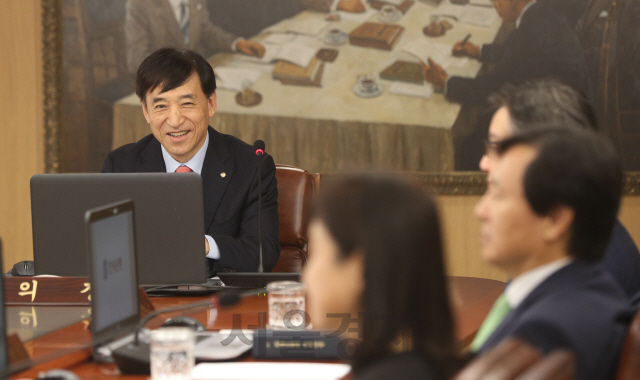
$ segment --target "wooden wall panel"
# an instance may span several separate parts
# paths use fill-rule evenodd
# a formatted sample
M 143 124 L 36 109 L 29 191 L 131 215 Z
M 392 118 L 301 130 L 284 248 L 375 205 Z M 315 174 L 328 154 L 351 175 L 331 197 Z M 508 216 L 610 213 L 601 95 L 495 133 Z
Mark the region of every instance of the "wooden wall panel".
M 473 213 L 473 208 L 480 196 L 439 196 L 442 218 L 444 222 L 444 226 L 447 249 L 448 272 L 452 275 L 490 278 L 505 281 L 505 277 L 500 271 L 484 263 L 480 257 L 479 235 L 480 225 Z M 640 245 L 640 196 L 624 196 L 619 217 L 633 238 L 637 245 Z
M 17 261 L 32 258 L 32 247 L 29 186 L 30 176 L 44 171 L 42 104 L 41 29 L 41 7 L 40 0 L 0 0 L 0 51 L 2 55 L 0 62 L 0 129 L 1 133 L 0 144 L 0 236 L 3 242 L 3 263 L 5 271 Z
M 452 275 L 488 278 L 505 281 L 506 277 L 502 272 L 485 263 L 480 256 L 480 223 L 473 213 L 473 208 L 480 198 L 479 196 L 439 196 L 440 210 L 444 228 L 444 238 L 446 242 L 446 250 L 448 273 Z

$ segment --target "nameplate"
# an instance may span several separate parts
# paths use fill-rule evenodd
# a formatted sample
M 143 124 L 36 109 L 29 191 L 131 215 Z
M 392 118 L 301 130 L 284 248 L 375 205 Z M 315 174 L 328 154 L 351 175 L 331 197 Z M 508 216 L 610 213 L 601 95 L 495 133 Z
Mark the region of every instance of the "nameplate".
M 84 306 L 90 304 L 90 284 L 87 277 L 30 277 L 22 276 L 20 277 L 7 277 L 3 278 L 4 283 L 5 301 L 5 305 L 50 305 L 73 306 Z

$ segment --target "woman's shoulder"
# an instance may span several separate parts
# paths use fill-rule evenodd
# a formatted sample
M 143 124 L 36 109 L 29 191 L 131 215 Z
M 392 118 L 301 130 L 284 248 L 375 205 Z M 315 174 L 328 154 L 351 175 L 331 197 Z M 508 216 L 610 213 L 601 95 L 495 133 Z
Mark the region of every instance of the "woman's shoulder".
M 373 380 L 392 379 L 396 378 L 406 380 L 420 379 L 421 380 L 440 380 L 445 378 L 420 354 L 411 352 L 394 355 L 391 355 L 381 358 L 361 369 L 353 378 L 353 380 Z

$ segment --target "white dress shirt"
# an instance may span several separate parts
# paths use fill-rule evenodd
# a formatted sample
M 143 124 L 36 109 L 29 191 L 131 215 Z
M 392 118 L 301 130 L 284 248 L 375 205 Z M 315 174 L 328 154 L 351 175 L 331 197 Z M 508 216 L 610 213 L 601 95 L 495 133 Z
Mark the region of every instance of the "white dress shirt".
M 209 142 L 209 136 L 207 132 L 205 141 L 203 145 L 193 157 L 188 161 L 184 163 L 181 163 L 175 160 L 166 150 L 163 145 L 161 147 L 162 153 L 166 168 L 167 173 L 173 173 L 179 166 L 184 165 L 189 167 L 192 171 L 201 175 L 203 165 Z M 212 259 L 220 259 L 220 251 L 214 239 L 208 235 L 204 235 L 209 244 L 209 251 L 206 257 Z
M 570 264 L 574 260 L 570 257 L 565 257 L 535 268 L 523 273 L 511 281 L 507 286 L 505 290 L 505 295 L 507 299 L 507 302 L 512 310 L 519 306 L 526 297 L 545 280 L 562 268 Z

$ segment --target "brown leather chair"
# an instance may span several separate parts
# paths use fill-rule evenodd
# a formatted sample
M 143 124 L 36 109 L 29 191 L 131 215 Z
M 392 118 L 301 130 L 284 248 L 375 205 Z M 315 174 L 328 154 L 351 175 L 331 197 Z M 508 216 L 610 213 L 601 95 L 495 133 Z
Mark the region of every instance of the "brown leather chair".
M 515 380 L 574 380 L 576 363 L 575 355 L 570 350 L 558 349 L 551 352 L 530 367 L 522 374 L 518 376 Z
M 616 379 L 619 380 L 635 380 L 640 379 L 640 311 L 635 313 L 635 315 L 629 327 L 622 350 L 620 354 Z
M 276 165 L 276 175 L 278 191 L 278 200 L 279 228 L 281 248 L 280 258 L 272 272 L 301 272 L 309 256 L 308 245 L 308 229 L 312 197 L 317 194 L 322 176 L 318 173 L 313 174 L 296 167 L 284 165 Z
M 541 351 L 526 342 L 516 338 L 508 338 L 484 354 L 477 357 L 468 364 L 455 376 L 452 380 L 479 380 L 483 379 L 502 380 L 573 380 L 575 369 L 575 356 L 567 350 L 555 350 L 545 356 Z

